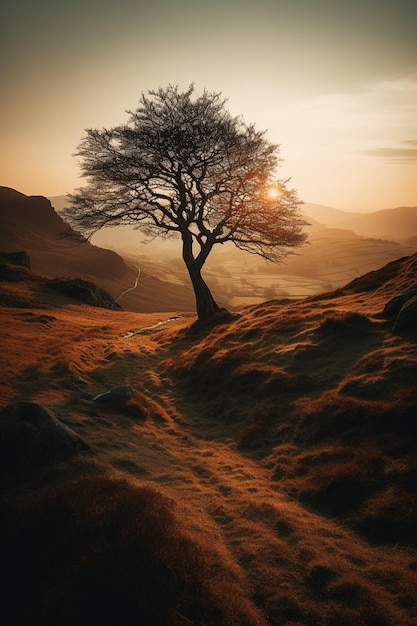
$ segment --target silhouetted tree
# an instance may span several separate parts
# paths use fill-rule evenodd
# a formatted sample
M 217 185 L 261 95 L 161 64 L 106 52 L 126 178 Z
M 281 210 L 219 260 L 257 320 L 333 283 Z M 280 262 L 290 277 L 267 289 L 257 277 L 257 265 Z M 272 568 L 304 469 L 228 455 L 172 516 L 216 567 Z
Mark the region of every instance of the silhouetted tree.
M 220 94 L 206 92 L 193 99 L 194 86 L 182 93 L 174 86 L 142 94 L 139 107 L 130 116 L 127 123 L 110 129 L 88 129 L 75 155 L 81 158 L 82 175 L 87 178 L 88 184 L 70 196 L 71 206 L 65 211 L 65 217 L 73 227 L 89 237 L 100 228 L 130 224 L 150 235 L 180 236 L 182 240 L 182 255 L 194 289 L 199 320 L 205 320 L 220 310 L 201 274 L 202 268 L 214 245 L 233 242 L 236 247 L 275 262 L 305 241 L 299 209 L 300 203 L 294 190 L 287 188 L 288 180 L 276 180 L 276 169 L 279 163 L 278 146 L 268 142 L 264 135 L 238 117 L 232 117 L 226 110 Z

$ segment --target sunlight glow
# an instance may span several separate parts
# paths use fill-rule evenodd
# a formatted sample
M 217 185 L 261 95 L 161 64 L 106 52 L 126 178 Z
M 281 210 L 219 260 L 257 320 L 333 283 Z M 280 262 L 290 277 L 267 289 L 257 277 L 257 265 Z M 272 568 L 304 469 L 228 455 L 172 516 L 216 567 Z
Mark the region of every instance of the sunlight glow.
M 267 197 L 272 200 L 274 200 L 278 198 L 281 194 L 281 190 L 276 186 L 272 186 L 268 188 L 267 193 Z

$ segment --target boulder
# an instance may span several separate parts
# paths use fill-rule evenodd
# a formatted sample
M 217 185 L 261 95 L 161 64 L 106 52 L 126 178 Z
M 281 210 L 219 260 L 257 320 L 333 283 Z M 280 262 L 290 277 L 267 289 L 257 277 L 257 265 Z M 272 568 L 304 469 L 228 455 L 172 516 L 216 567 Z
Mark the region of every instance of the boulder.
M 411 299 L 417 296 L 417 283 L 408 289 L 404 291 L 387 302 L 382 313 L 382 317 L 386 319 L 393 318 L 397 316 L 404 305 Z
M 14 252 L 5 252 L 1 251 L 0 254 L 0 258 L 6 262 L 11 264 L 16 265 L 22 266 L 30 269 L 30 258 L 28 254 L 24 251 Z
M 413 330 L 417 333 L 417 295 L 407 301 L 401 308 L 396 318 L 393 329 L 397 331 L 409 330 Z
M 56 290 L 65 295 L 79 300 L 91 306 L 99 307 L 114 310 L 121 310 L 121 306 L 113 299 L 113 297 L 104 290 L 93 283 L 80 278 L 58 278 L 47 281 L 45 284 L 48 288 Z
M 36 281 L 36 275 L 28 268 L 22 265 L 11 263 L 4 259 L 4 255 L 0 255 L 0 282 L 12 282 Z
M 119 404 L 123 404 L 127 401 L 133 396 L 134 392 L 133 388 L 128 385 L 124 385 L 115 387 L 108 391 L 102 394 L 97 395 L 91 399 L 93 402 L 108 403 L 112 404 L 116 403 Z
M 78 435 L 65 425 L 48 408 L 34 402 L 24 401 L 18 401 L 7 405 L 0 413 L 0 461 L 3 472 L 30 470 L 67 459 L 80 452 L 89 450 L 88 446 Z

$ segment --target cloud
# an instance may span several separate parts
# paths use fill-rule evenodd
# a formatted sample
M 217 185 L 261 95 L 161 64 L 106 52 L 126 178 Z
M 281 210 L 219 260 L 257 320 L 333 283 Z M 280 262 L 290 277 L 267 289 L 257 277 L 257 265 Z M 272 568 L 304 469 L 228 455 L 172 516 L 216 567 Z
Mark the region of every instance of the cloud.
M 325 93 L 296 103 L 281 110 L 279 115 L 275 114 L 280 123 L 278 142 L 284 142 L 294 150 L 308 154 L 335 155 L 353 158 L 359 155 L 371 157 L 378 157 L 387 161 L 410 163 L 415 161 L 417 157 L 417 111 L 417 70 L 414 74 L 391 80 L 375 82 L 354 91 L 343 93 Z
M 359 151 L 368 156 L 373 156 L 385 159 L 392 162 L 407 163 L 413 163 L 417 161 L 417 140 L 408 139 L 401 142 L 403 146 L 383 147 Z
M 323 94 L 300 105 L 299 110 L 300 116 L 310 123 L 314 121 L 323 128 L 334 130 L 357 131 L 367 131 L 371 133 L 384 129 L 389 132 L 394 132 L 407 127 L 408 129 L 412 123 L 417 133 L 416 121 L 417 117 L 417 76 L 405 77 L 390 81 L 382 81 L 368 85 L 361 90 L 348 93 L 335 93 Z

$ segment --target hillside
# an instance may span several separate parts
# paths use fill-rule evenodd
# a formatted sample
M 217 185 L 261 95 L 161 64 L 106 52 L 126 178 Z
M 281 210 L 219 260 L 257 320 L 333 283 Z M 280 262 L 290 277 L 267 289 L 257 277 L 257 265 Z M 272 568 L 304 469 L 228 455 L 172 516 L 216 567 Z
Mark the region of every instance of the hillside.
M 306 218 L 331 228 L 339 228 L 353 231 L 360 236 L 377 239 L 386 239 L 392 241 L 403 241 L 417 235 L 417 207 L 399 207 L 374 211 L 366 213 L 354 213 L 340 210 L 330 207 L 306 202 L 303 208 Z
M 93 282 L 117 299 L 127 290 L 134 286 L 140 269 L 140 281 L 137 289 L 127 293 L 119 300 L 124 309 L 143 312 L 156 311 L 169 311 L 173 309 L 190 310 L 194 305 L 194 296 L 190 286 L 166 281 L 162 269 L 156 277 L 143 261 L 139 268 L 136 260 L 128 261 L 114 251 L 94 245 L 80 237 L 68 236 L 69 227 L 56 212 L 48 199 L 41 196 L 27 196 L 7 187 L 0 187 L 0 250 L 7 252 L 25 251 L 29 255 L 31 267 L 36 273 L 57 278 L 65 277 L 80 278 Z
M 417 207 L 399 207 L 395 209 L 387 209 L 368 214 L 357 216 L 353 219 L 344 222 L 347 227 L 364 236 L 369 237 L 382 238 L 399 241 L 408 239 L 416 236 L 417 226 Z
M 256 256 L 241 252 L 230 244 L 214 249 L 204 268 L 204 274 L 217 299 L 225 306 L 235 309 L 279 297 L 303 297 L 325 292 L 339 287 L 349 281 L 400 257 L 417 252 L 417 208 L 398 208 L 366 214 L 352 213 L 321 205 L 305 203 L 303 209 L 308 224 L 309 244 L 290 256 L 283 265 L 265 263 Z M 189 287 L 189 280 L 182 261 L 179 242 L 174 240 L 156 240 L 146 244 L 139 232 L 127 226 L 117 229 L 104 229 L 96 234 L 93 239 L 96 244 L 115 250 L 138 265 L 144 266 L 151 273 L 183 288 Z M 51 199 L 60 211 L 66 204 L 65 195 Z
M 303 206 L 303 212 L 306 216 L 308 220 L 313 220 L 325 226 L 336 226 L 339 224 L 344 224 L 356 217 L 360 217 L 362 213 L 355 213 L 338 209 L 324 205 L 306 202 Z
M 55 211 L 48 200 L 41 196 L 26 196 L 12 189 L 1 187 L 0 192 L 0 248 L 8 252 L 24 250 L 30 255 L 33 269 L 45 274 L 79 276 L 102 280 L 108 278 L 121 278 L 128 272 L 123 259 L 113 251 L 99 248 L 74 236 L 69 236 L 69 227 Z
M 399 325 L 398 311 L 412 302 L 412 292 L 392 301 L 415 286 L 417 254 L 397 260 L 333 292 L 297 301 L 277 300 L 245 308 L 232 321 L 204 330 L 193 328 L 194 314 L 164 313 L 140 314 L 45 300 L 33 308 L 0 307 L 3 346 L 0 429 L 2 467 L 1 531 L 4 572 L 1 589 L 5 624 L 24 626 L 158 625 L 253 626 L 416 626 L 417 606 L 416 498 L 417 486 L 417 366 L 415 309 L 405 326 Z M 16 290 L 28 288 L 24 281 L 15 284 Z

